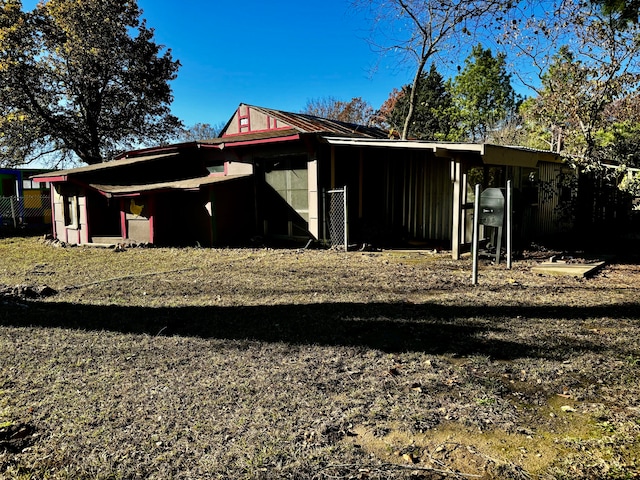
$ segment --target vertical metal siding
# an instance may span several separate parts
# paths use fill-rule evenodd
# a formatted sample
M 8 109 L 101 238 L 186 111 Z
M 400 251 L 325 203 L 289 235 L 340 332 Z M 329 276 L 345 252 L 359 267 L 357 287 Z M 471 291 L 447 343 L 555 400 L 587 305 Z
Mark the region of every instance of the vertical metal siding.
M 537 215 L 534 221 L 536 228 L 536 234 L 549 235 L 560 233 L 566 229 L 566 221 L 563 221 L 558 210 L 562 187 L 561 176 L 563 172 L 563 166 L 555 163 L 540 162 L 538 167 L 538 176 L 540 183 L 538 195 L 538 208 Z
M 451 239 L 453 195 L 449 172 L 449 162 L 444 160 L 420 155 L 412 155 L 410 159 L 406 162 L 403 174 L 403 205 L 402 226 L 409 237 L 418 240 L 441 240 L 446 241 Z

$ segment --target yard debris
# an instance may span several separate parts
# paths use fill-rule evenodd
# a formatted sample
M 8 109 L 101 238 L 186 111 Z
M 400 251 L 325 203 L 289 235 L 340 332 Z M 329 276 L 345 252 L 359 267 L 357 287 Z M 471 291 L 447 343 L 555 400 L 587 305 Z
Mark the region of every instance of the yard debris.
M 410 453 L 406 453 L 402 455 L 402 458 L 408 463 L 414 464 L 417 463 L 418 460 Z
M 0 297 L 10 300 L 17 300 L 45 298 L 56 295 L 58 292 L 52 288 L 46 285 L 35 286 L 23 284 L 20 284 L 13 287 L 4 285 L 0 285 Z

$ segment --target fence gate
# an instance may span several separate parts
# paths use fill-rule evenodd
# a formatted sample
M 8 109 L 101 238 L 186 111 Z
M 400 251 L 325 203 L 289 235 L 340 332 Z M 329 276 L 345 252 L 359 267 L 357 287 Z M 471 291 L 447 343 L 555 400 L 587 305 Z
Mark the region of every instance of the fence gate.
M 348 250 L 348 232 L 347 203 L 347 186 L 341 188 L 325 191 L 324 201 L 325 205 L 324 211 L 325 219 L 324 226 L 329 228 L 329 243 L 332 248 Z M 327 238 L 325 233 L 325 239 Z

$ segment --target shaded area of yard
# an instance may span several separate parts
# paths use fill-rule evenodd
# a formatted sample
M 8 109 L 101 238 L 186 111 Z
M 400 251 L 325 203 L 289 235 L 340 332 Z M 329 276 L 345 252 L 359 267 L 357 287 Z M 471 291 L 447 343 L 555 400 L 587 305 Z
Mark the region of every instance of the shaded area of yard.
M 5 478 L 105 479 L 132 478 L 486 478 L 632 478 L 640 474 L 640 291 L 640 267 L 632 262 L 612 263 L 590 280 L 532 275 L 529 268 L 548 253 L 531 252 L 509 271 L 502 265 L 481 264 L 480 285 L 470 286 L 470 261 L 452 262 L 446 255 L 426 252 L 339 253 L 330 251 L 274 250 L 133 249 L 117 253 L 109 250 L 56 248 L 29 238 L 1 240 L 0 295 L 0 477 Z M 50 297 L 29 298 L 30 287 L 46 285 L 58 291 Z
M 270 342 L 282 342 L 299 345 L 322 345 L 373 348 L 387 353 L 414 352 L 436 355 L 480 355 L 502 360 L 532 357 L 557 360 L 565 358 L 569 352 L 600 352 L 604 347 L 586 337 L 556 336 L 559 322 L 563 328 L 580 328 L 585 319 L 602 318 L 611 315 L 611 306 L 487 306 L 479 307 L 431 304 L 373 303 L 366 304 L 332 303 L 292 305 L 185 307 L 135 307 L 22 302 L 17 306 L 7 305 L 2 312 L 2 324 L 8 326 L 103 330 L 124 333 Z M 636 321 L 640 320 L 640 303 L 626 303 L 615 306 L 616 317 Z M 537 332 L 535 339 L 521 336 L 509 338 L 514 322 L 520 330 L 544 328 L 550 333 Z M 618 351 L 620 355 L 638 353 L 633 349 Z

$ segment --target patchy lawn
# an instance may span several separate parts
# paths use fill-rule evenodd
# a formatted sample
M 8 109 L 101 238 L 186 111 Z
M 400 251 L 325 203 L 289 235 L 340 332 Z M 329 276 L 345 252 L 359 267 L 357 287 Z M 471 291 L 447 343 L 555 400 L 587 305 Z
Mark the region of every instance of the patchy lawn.
M 537 275 L 529 270 L 550 253 L 530 252 L 511 269 L 482 262 L 478 286 L 472 286 L 470 260 L 451 261 L 446 253 L 239 249 L 128 249 L 121 252 L 91 248 L 59 248 L 33 238 L 0 238 L 0 477 L 21 479 L 314 478 L 449 478 L 516 479 L 539 478 L 634 478 L 640 474 L 640 265 L 612 262 L 591 279 Z

